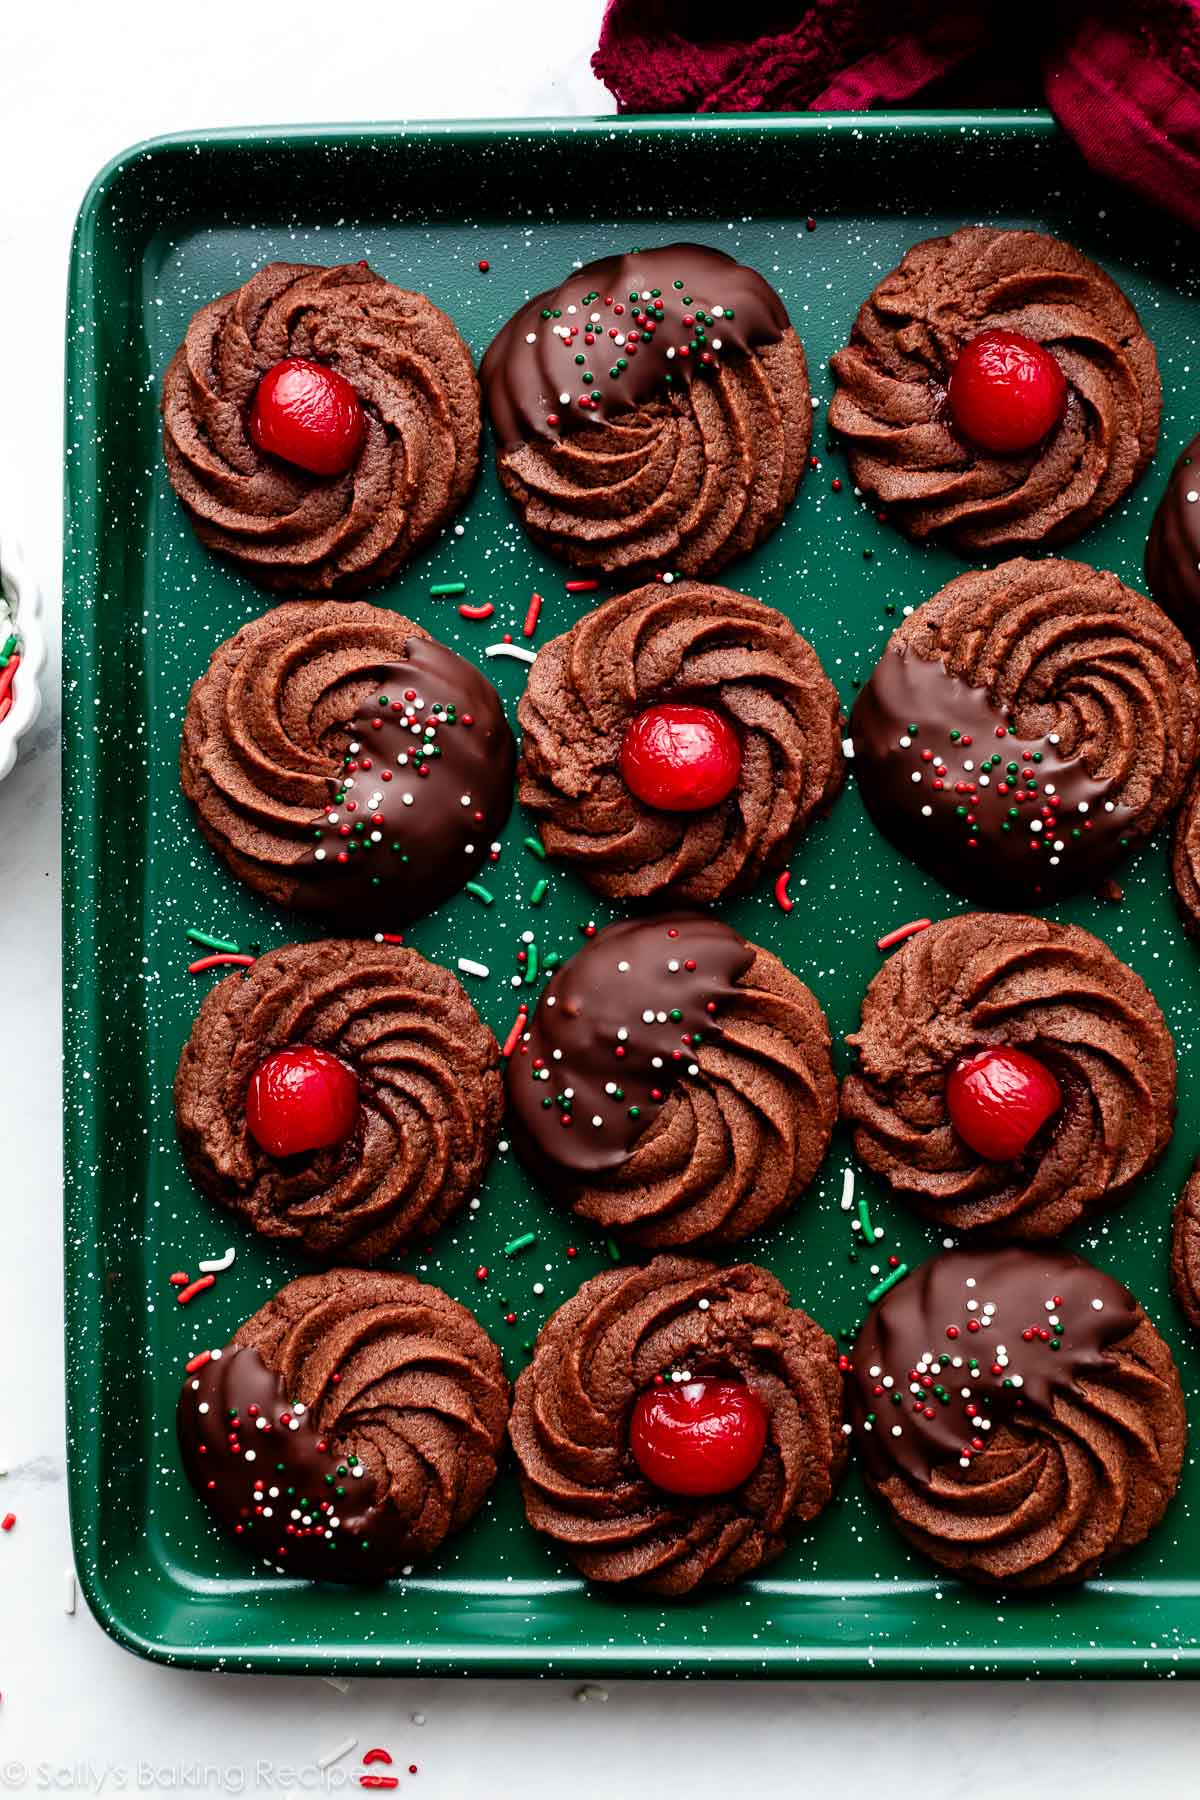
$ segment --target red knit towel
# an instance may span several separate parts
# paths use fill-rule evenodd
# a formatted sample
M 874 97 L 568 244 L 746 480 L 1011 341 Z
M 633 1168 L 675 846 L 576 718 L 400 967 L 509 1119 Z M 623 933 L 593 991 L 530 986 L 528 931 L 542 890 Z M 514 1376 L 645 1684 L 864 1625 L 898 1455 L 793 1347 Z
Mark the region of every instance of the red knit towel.
M 956 81 L 974 83 L 989 62 L 1016 68 L 1026 45 L 1040 35 L 1044 97 L 1091 165 L 1200 228 L 1200 0 L 1119 0 L 1098 7 L 1087 0 L 1044 0 L 1024 18 L 1010 0 L 966 0 L 954 6 L 919 0 L 817 0 L 801 9 L 768 0 L 745 0 L 739 15 L 750 22 L 744 36 L 731 35 L 729 0 L 696 0 L 685 8 L 673 0 L 610 0 L 592 66 L 625 111 L 857 110 L 924 100 L 953 105 Z

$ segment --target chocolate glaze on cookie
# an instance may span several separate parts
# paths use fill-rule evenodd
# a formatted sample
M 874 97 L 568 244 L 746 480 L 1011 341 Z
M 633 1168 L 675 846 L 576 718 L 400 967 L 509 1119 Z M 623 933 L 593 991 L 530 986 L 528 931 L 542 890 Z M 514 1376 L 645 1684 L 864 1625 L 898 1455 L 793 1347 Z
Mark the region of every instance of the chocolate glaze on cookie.
M 1145 574 L 1150 593 L 1194 643 L 1200 636 L 1200 435 L 1192 440 L 1177 461 L 1153 519 L 1145 552 Z
M 184 1469 L 219 1525 L 282 1574 L 343 1582 L 382 1582 L 414 1558 L 428 1555 L 475 1513 L 494 1477 L 507 1416 L 507 1387 L 497 1349 L 468 1311 L 438 1289 L 401 1274 L 335 1270 L 291 1282 L 185 1380 L 177 1408 L 177 1431 Z
M 585 265 L 520 309 L 491 344 L 481 367 L 485 397 L 498 438 L 497 468 L 502 483 L 532 538 L 573 563 L 617 575 L 663 570 L 705 577 L 755 546 L 778 524 L 803 475 L 813 424 L 805 353 L 779 298 L 762 277 L 717 250 L 680 243 Z
M 1043 1586 L 1085 1579 L 1111 1556 L 1141 1541 L 1159 1520 L 1178 1483 L 1187 1433 L 1181 1387 L 1169 1350 L 1129 1292 L 1113 1278 L 1065 1251 L 1009 1247 L 990 1251 L 961 1250 L 932 1258 L 896 1285 L 871 1311 L 856 1339 L 847 1380 L 847 1410 L 870 1482 L 910 1541 L 940 1564 L 970 1580 L 1017 1586 Z
M 361 602 L 281 605 L 220 646 L 188 702 L 181 756 L 182 783 L 208 841 L 253 888 L 280 904 L 383 928 L 406 923 L 443 903 L 482 867 L 512 807 L 515 743 L 496 691 L 477 668 L 403 617 Z
M 867 810 L 884 834 L 950 888 L 994 904 L 1046 904 L 1101 877 L 1150 834 L 1175 804 L 1197 756 L 1200 686 L 1193 656 L 1178 630 L 1154 604 L 1107 574 L 1067 561 L 1019 559 L 958 578 L 903 621 L 854 706 L 850 726 L 856 777 Z
M 827 1146 L 837 1106 L 826 1021 L 811 992 L 773 957 L 713 918 L 681 912 L 610 925 L 554 974 L 508 1064 L 506 1077 L 516 1148 L 539 1178 L 595 1224 L 651 1248 L 731 1242 L 763 1227 L 787 1208 L 813 1177 Z
M 755 958 L 753 950 L 728 925 L 701 915 L 680 914 L 610 925 L 555 973 L 509 1063 L 509 1097 L 521 1138 L 534 1163 L 552 1166 L 573 1178 L 619 1167 L 656 1116 L 669 1090 L 682 1076 L 699 1074 L 693 1052 L 703 1040 L 720 1038 L 720 1012 Z
M 651 250 L 607 257 L 584 265 L 557 287 L 532 297 L 501 329 L 483 357 L 480 372 L 488 414 L 503 445 L 538 437 L 556 440 L 566 431 L 597 424 L 663 395 L 673 386 L 687 387 L 732 357 L 748 355 L 757 347 L 781 342 L 790 322 L 781 299 L 761 275 L 718 250 L 694 243 L 676 243 Z

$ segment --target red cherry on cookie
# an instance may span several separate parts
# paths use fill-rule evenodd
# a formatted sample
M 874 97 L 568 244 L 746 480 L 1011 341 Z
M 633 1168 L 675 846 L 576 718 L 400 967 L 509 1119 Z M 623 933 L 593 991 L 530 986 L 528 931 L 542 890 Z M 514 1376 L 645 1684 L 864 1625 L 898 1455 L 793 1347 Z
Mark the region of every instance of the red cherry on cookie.
M 1062 1091 L 1057 1078 L 1043 1063 L 1020 1049 L 984 1049 L 959 1059 L 950 1071 L 945 1088 L 947 1107 L 954 1130 L 970 1148 L 989 1161 L 1008 1161 L 1019 1157 L 1062 1104 Z
M 644 1391 L 636 1401 L 630 1428 L 630 1448 L 642 1474 L 656 1487 L 679 1495 L 702 1496 L 726 1493 L 749 1479 L 761 1457 L 767 1434 L 767 1414 L 756 1394 L 743 1383 L 728 1379 L 702 1379 Z
M 259 449 L 321 476 L 341 474 L 352 464 L 360 449 L 366 422 L 354 387 L 335 370 L 306 359 L 290 358 L 275 364 L 260 380 L 249 415 L 250 436 Z
M 247 1127 L 256 1141 L 271 1157 L 288 1157 L 341 1143 L 354 1132 L 359 1110 L 359 1084 L 353 1071 L 336 1056 L 313 1046 L 302 1045 L 273 1053 L 260 1064 L 251 1078 L 245 1101 Z
M 731 720 L 712 708 L 685 703 L 664 703 L 651 707 L 634 718 L 626 730 L 620 753 L 620 770 L 626 785 L 639 800 L 660 810 L 689 812 L 702 810 L 721 803 L 738 783 L 741 764 L 741 744 Z
M 1032 448 L 1058 424 L 1066 402 L 1067 383 L 1056 359 L 1036 341 L 1009 330 L 991 330 L 980 333 L 965 345 L 951 374 L 948 390 L 949 405 L 955 427 L 966 438 L 983 449 L 999 453 L 1019 452 Z

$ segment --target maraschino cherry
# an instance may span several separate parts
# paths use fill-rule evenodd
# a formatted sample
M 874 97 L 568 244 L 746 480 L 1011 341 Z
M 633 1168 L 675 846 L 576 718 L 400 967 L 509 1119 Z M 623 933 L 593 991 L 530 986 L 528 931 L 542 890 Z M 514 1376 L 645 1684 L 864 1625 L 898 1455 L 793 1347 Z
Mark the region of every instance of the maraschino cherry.
M 635 1403 L 630 1429 L 630 1446 L 637 1465 L 648 1481 L 667 1492 L 695 1497 L 725 1493 L 741 1485 L 752 1474 L 761 1457 L 767 1434 L 767 1417 L 763 1405 L 751 1388 L 734 1379 L 706 1378 L 646 1390 Z
M 694 704 L 668 702 L 652 706 L 635 717 L 626 730 L 620 753 L 621 774 L 630 791 L 647 805 L 666 811 L 689 812 L 711 808 L 725 799 L 739 782 L 742 746 L 735 726 L 726 716 L 712 708 Z
M 1017 332 L 998 329 L 981 332 L 964 346 L 951 375 L 948 388 L 949 405 L 955 427 L 961 435 L 983 449 L 997 453 L 1017 453 L 1033 448 L 1059 423 L 1066 401 L 1067 383 L 1058 362 L 1042 345 Z
M 1054 1074 L 1035 1057 L 1017 1048 L 987 1048 L 961 1058 L 953 1065 L 946 1083 L 946 1101 L 951 1122 L 959 1138 L 986 1160 L 1002 1162 L 1017 1159 L 1062 1105 L 1062 1089 Z
M 359 1114 L 359 1088 L 355 1073 L 337 1057 L 315 1046 L 301 1045 L 274 1052 L 259 1065 L 250 1079 L 245 1105 L 247 1128 L 263 1150 L 273 1157 L 289 1157 L 341 1143 L 353 1133 Z
M 357 456 L 365 430 L 365 419 L 355 388 L 335 370 L 307 359 L 288 358 L 272 366 L 258 383 L 249 418 L 250 436 L 258 448 L 317 475 L 343 474 Z

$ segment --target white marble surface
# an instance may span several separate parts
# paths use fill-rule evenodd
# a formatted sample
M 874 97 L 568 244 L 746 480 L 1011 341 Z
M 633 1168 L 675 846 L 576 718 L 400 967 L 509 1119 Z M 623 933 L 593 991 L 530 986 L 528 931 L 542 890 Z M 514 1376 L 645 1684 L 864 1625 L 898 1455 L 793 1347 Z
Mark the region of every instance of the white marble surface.
M 60 1244 L 57 600 L 60 532 L 62 311 L 71 221 L 89 178 L 114 151 L 156 132 L 224 124 L 610 111 L 588 68 L 602 0 L 360 0 L 348 7 L 155 0 L 48 0 L 6 14 L 0 133 L 0 425 L 0 531 L 18 531 L 49 592 L 53 639 L 47 706 L 16 772 L 0 787 L 0 878 L 6 949 L 0 999 L 0 1182 L 5 1228 L 0 1285 L 0 1507 L 19 1516 L 0 1549 L 0 1791 L 203 1793 L 358 1791 L 353 1747 L 325 1773 L 317 1761 L 344 1744 L 381 1744 L 421 1771 L 401 1789 L 430 1799 L 629 1800 L 678 1792 L 709 1800 L 739 1788 L 762 1799 L 887 1785 L 899 1799 L 941 1800 L 984 1787 L 990 1795 L 1125 1795 L 1132 1776 L 1148 1795 L 1191 1793 L 1200 1741 L 1200 1708 L 1178 1686 L 792 1684 L 697 1687 L 618 1683 L 582 1702 L 573 1683 L 355 1682 L 344 1695 L 315 1679 L 200 1675 L 143 1665 L 108 1641 L 84 1609 L 65 1611 L 70 1557 L 63 1463 Z

